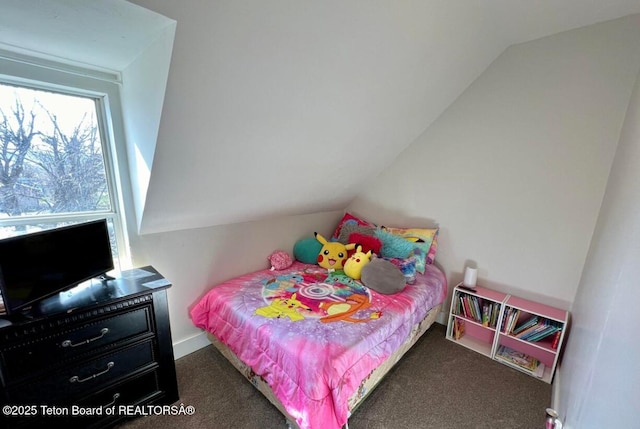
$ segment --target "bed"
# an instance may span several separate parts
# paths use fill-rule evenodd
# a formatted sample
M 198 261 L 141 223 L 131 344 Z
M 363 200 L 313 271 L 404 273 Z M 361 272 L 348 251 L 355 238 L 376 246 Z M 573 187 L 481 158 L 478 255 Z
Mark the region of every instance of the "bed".
M 190 311 L 194 325 L 206 331 L 213 345 L 257 388 L 284 414 L 289 426 L 305 429 L 335 429 L 347 426 L 348 418 L 384 376 L 434 322 L 447 295 L 447 282 L 442 272 L 435 265 L 427 265 L 423 273 L 416 273 L 414 284 L 409 284 L 400 292 L 393 294 L 381 294 L 346 276 L 341 271 L 331 272 L 319 266 L 295 261 L 291 267 L 281 271 L 266 269 L 229 280 L 210 289 Z

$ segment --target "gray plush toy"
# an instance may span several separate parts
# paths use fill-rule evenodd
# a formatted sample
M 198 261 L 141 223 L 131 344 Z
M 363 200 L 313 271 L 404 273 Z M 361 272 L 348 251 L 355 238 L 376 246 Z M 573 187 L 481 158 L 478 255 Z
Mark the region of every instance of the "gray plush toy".
M 379 258 L 374 258 L 362 268 L 361 281 L 365 286 L 382 294 L 393 294 L 402 291 L 406 285 L 405 277 L 399 268 L 389 261 Z

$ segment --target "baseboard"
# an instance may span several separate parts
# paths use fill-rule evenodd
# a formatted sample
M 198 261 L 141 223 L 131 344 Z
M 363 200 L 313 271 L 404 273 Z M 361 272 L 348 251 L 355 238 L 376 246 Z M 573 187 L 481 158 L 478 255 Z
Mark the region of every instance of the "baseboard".
M 558 364 L 555 371 L 552 387 L 551 403 L 551 407 L 557 411 L 559 411 L 560 402 L 559 400 L 560 394 L 561 372 L 561 366 Z
M 436 319 L 436 322 L 443 325 L 447 326 L 448 321 L 447 323 L 448 312 L 441 311 L 438 315 Z
M 552 385 L 551 405 L 553 409 L 557 412 L 558 416 L 558 421 L 556 424 L 555 429 L 561 429 L 563 428 L 566 416 L 566 410 L 561 410 L 560 398 L 561 392 L 560 393 L 562 379 L 561 376 L 561 366 L 562 365 L 558 364 L 555 371 L 554 378 Z
M 205 332 L 202 332 L 183 340 L 174 343 L 173 346 L 174 355 L 174 359 L 178 359 L 189 354 L 194 352 L 211 344 L 207 337 Z

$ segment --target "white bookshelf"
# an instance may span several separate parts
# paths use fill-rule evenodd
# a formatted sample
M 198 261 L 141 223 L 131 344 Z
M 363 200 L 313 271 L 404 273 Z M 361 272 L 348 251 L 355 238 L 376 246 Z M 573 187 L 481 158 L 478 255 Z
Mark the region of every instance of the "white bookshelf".
M 458 283 L 453 292 L 448 320 L 447 339 L 508 366 L 548 383 L 552 382 L 566 334 L 569 316 L 567 311 L 478 286 L 472 290 Z M 517 338 L 508 328 L 516 329 L 530 319 L 537 316 L 539 321 L 557 326 L 560 330 L 544 338 L 534 341 Z M 534 358 L 540 363 L 544 364 L 544 372 L 538 368 L 539 377 L 534 373 L 518 365 L 495 357 L 501 346 L 507 347 L 515 352 Z M 483 307 L 497 312 L 497 317 L 483 317 Z M 456 335 L 456 325 L 464 324 L 464 332 L 460 335 Z M 510 314 L 515 314 L 512 324 L 507 327 Z

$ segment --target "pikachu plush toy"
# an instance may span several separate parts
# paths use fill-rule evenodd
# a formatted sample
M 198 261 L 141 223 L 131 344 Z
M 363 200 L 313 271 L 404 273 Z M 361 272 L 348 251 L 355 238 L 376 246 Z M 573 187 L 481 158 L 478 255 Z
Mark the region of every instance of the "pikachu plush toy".
M 339 242 L 328 242 L 323 236 L 316 232 L 314 232 L 315 237 L 323 246 L 320 251 L 317 258 L 318 265 L 329 270 L 331 272 L 337 270 L 342 270 L 346 261 L 348 258 L 348 250 L 355 249 L 356 245 L 351 243 L 346 245 Z
M 363 267 L 370 262 L 372 253 L 370 249 L 366 254 L 362 250 L 362 246 L 358 245 L 356 251 L 344 264 L 344 273 L 349 277 L 355 280 L 361 279 L 361 275 Z

